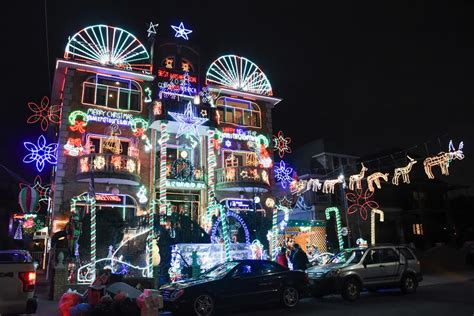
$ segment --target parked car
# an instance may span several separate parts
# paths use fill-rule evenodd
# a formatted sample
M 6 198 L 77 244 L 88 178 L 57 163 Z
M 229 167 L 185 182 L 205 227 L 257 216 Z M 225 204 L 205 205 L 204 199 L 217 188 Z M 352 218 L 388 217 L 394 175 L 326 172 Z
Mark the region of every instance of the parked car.
M 239 307 L 244 305 L 259 304 L 270 302 L 279 302 L 284 306 L 290 308 L 297 305 L 301 297 L 307 295 L 308 278 L 304 271 L 291 271 L 272 261 L 260 260 L 237 260 L 223 263 L 218 265 L 204 273 L 195 279 L 181 281 L 162 286 L 160 290 L 164 300 L 164 309 L 176 312 L 181 312 L 187 315 L 208 316 L 214 314 L 217 309 Z
M 0 314 L 18 314 L 22 313 L 31 314 L 36 312 L 37 306 L 37 301 L 34 294 L 36 281 L 36 273 L 31 256 L 26 250 L 8 250 L 6 251 L 0 251 Z
M 404 246 L 373 246 L 366 248 L 357 248 L 347 249 L 337 254 L 324 266 L 312 267 L 306 270 L 309 276 L 311 292 L 313 296 L 323 296 L 329 294 L 341 294 L 345 300 L 353 301 L 359 298 L 361 290 L 365 288 L 372 292 L 382 288 L 400 288 L 403 293 L 412 293 L 416 291 L 419 282 L 422 281 L 422 275 L 420 269 L 420 262 L 409 248 Z

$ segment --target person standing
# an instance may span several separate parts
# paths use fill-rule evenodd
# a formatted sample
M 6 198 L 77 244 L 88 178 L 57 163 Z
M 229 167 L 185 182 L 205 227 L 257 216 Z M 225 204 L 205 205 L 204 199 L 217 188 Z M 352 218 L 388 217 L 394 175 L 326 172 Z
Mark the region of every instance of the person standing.
M 309 264 L 309 261 L 306 253 L 301 249 L 300 245 L 295 243 L 294 245 L 295 251 L 292 258 L 293 270 L 306 270 Z
M 277 254 L 276 258 L 276 262 L 282 266 L 286 268 L 288 268 L 288 260 L 286 256 L 286 249 L 285 247 L 281 247 L 278 254 Z

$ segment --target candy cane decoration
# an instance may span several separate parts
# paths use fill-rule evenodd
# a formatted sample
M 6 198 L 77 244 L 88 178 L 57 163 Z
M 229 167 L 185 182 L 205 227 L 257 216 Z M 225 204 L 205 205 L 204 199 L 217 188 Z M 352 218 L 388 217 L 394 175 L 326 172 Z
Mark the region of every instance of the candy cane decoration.
M 161 133 L 159 142 L 161 147 L 160 156 L 160 168 L 159 191 L 159 204 L 160 202 L 159 209 L 160 215 L 165 215 L 167 211 L 166 198 L 167 192 L 166 188 L 167 168 L 167 142 L 169 139 L 169 135 L 167 131 L 167 123 L 163 122 L 160 125 L 160 129 Z M 161 216 L 162 221 L 164 221 L 164 216 Z
M 384 212 L 378 209 L 372 209 L 371 212 L 371 245 L 375 245 L 375 214 L 379 214 L 380 220 L 380 222 L 384 222 Z
M 337 207 L 328 207 L 330 208 L 326 208 L 325 212 L 326 220 L 329 220 L 330 218 L 330 213 L 333 212 L 335 213 L 336 223 L 336 228 L 338 239 L 340 252 L 341 251 L 344 249 L 344 244 L 342 236 L 342 231 L 341 222 L 340 213 Z
M 210 222 L 210 214 L 212 210 L 211 206 L 215 203 L 215 177 L 216 157 L 214 151 L 214 141 L 215 132 L 210 130 L 208 133 L 208 174 L 208 186 L 207 190 L 208 194 L 208 204 L 209 206 L 207 210 L 205 222 Z
M 277 237 L 278 231 L 277 224 L 278 210 L 277 208 L 273 208 L 272 227 L 271 245 L 272 253 L 272 259 L 275 260 L 276 258 L 277 253 L 276 249 Z

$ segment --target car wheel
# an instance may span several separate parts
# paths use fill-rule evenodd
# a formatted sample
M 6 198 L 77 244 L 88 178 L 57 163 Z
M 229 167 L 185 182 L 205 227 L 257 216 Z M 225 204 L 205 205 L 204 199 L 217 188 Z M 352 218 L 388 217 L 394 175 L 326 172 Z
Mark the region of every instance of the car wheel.
M 401 289 L 402 293 L 407 294 L 416 292 L 417 287 L 418 285 L 416 280 L 414 276 L 409 274 L 404 276 L 401 281 Z
M 360 288 L 361 290 L 360 282 L 355 279 L 348 279 L 344 284 L 342 291 L 342 297 L 346 300 L 350 301 L 354 301 L 358 299 L 360 295 Z
M 193 300 L 193 309 L 194 315 L 199 316 L 209 316 L 213 315 L 215 308 L 215 306 L 213 298 L 208 294 L 202 294 L 198 296 Z
M 282 292 L 281 302 L 284 307 L 290 308 L 294 307 L 298 304 L 299 300 L 299 294 L 297 289 L 293 287 L 285 287 Z

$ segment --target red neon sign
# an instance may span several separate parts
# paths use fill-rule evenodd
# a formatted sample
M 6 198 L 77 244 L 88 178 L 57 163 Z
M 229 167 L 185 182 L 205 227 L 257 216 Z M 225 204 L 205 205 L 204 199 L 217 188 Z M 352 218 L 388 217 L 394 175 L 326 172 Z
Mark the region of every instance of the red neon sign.
M 97 194 L 95 195 L 96 201 L 106 201 L 121 202 L 122 200 L 120 196 L 116 195 L 111 195 Z

